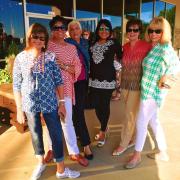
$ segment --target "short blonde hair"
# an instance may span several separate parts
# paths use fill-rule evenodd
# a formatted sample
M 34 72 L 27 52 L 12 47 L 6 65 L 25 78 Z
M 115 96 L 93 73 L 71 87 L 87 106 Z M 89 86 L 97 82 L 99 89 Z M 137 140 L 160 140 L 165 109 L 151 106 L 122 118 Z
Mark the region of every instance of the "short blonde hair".
M 170 43 L 171 43 L 171 28 L 169 22 L 164 18 L 160 16 L 161 17 L 156 17 L 152 19 L 149 25 L 146 29 L 145 35 L 145 39 L 148 43 L 149 42 L 151 41 L 149 37 L 148 30 L 149 29 L 161 29 L 162 31 L 162 36 L 160 42 L 161 44 Z
M 70 31 L 70 26 L 73 25 L 77 24 L 82 31 L 82 28 L 80 22 L 76 20 L 72 20 L 68 25 L 68 31 Z

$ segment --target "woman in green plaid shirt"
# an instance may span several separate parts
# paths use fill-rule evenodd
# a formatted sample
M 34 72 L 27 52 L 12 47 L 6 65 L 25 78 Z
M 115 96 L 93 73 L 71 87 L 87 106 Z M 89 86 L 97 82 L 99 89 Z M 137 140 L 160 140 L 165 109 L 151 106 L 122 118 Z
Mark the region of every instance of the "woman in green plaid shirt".
M 141 99 L 138 117 L 136 126 L 137 130 L 135 146 L 135 150 L 134 153 L 125 167 L 129 169 L 134 168 L 141 162 L 141 152 L 143 149 L 147 134 L 148 124 L 150 124 L 156 139 L 159 151 L 156 155 L 155 153 L 148 154 L 148 157 L 155 159 L 164 161 L 168 161 L 169 159 L 167 152 L 166 153 L 167 147 L 166 142 L 163 130 L 158 117 L 159 110 L 170 86 L 169 83 L 174 76 L 179 72 L 180 67 L 179 60 L 171 44 L 171 29 L 169 24 L 167 20 L 162 17 L 155 17 L 150 23 L 146 31 L 145 37 L 147 41 L 151 42 L 153 48 L 145 58 L 142 64 L 143 70 L 143 74 L 141 82 Z

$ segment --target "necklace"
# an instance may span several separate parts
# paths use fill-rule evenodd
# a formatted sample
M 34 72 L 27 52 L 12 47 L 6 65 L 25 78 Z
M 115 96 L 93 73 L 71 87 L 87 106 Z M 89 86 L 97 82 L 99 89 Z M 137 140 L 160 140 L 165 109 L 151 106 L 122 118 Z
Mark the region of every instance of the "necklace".
M 37 57 L 33 57 L 33 64 L 32 71 L 34 75 L 35 73 L 35 89 L 38 89 L 38 74 L 42 73 L 40 74 L 44 75 L 45 67 L 45 52 L 43 52 Z

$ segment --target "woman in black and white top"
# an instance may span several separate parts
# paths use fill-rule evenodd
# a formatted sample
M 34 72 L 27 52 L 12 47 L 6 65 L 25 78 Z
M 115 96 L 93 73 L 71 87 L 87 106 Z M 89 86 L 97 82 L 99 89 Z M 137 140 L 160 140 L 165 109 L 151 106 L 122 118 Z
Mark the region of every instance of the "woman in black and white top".
M 107 128 L 108 121 L 110 113 L 110 101 L 112 93 L 115 88 L 116 82 L 116 72 L 119 71 L 121 66 L 119 62 L 121 57 L 122 52 L 121 47 L 118 43 L 111 38 L 112 32 L 112 27 L 111 23 L 107 20 L 105 19 L 101 19 L 98 24 L 96 30 L 96 39 L 95 43 L 91 46 L 90 51 L 91 56 L 90 67 L 90 71 L 89 84 L 92 94 L 92 96 L 94 100 L 95 111 L 98 118 L 100 122 L 101 126 L 100 132 L 95 136 L 95 138 L 98 142 L 98 147 L 102 147 L 105 143 Z

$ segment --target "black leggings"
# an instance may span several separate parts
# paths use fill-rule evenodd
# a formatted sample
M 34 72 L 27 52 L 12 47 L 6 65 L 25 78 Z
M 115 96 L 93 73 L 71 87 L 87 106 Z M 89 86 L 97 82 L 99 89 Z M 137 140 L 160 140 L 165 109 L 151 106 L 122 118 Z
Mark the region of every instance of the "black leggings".
M 94 104 L 96 115 L 100 122 L 101 126 L 101 131 L 105 132 L 107 127 L 108 122 L 110 114 L 110 100 L 112 95 L 113 89 L 103 89 L 91 88 L 92 94 L 92 96 L 94 100 Z
M 90 144 L 90 139 L 88 129 L 86 124 L 84 112 L 85 104 L 85 99 L 87 92 L 88 85 L 86 80 L 81 80 L 83 81 L 77 81 L 74 85 L 75 89 L 75 93 L 76 103 L 74 107 L 73 105 L 73 122 L 75 129 L 76 135 L 79 136 L 80 140 L 82 146 L 86 146 Z

